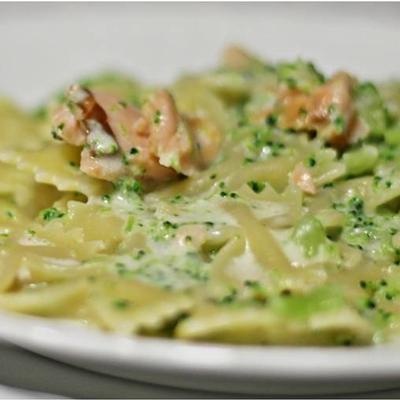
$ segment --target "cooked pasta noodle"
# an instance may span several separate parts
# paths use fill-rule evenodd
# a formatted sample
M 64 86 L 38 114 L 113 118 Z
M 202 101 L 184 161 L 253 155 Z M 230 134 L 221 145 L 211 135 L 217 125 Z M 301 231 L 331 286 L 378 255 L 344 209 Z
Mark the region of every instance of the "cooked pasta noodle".
M 25 113 L 4 99 L 0 103 L 0 308 L 6 311 L 58 319 L 70 319 L 113 332 L 195 340 L 268 345 L 367 345 L 389 340 L 399 335 L 400 317 L 400 86 L 396 83 L 375 84 L 358 80 L 343 71 L 327 78 L 310 63 L 300 60 L 290 63 L 266 63 L 236 47 L 226 51 L 222 67 L 203 73 L 189 75 L 164 88 L 146 87 L 121 74 L 104 74 L 80 81 L 33 113 Z

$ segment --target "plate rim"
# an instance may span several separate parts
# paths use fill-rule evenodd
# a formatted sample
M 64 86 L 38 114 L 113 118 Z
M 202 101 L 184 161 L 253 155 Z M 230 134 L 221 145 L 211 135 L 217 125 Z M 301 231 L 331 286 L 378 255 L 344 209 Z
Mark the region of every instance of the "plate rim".
M 395 342 L 381 345 L 358 347 L 312 347 L 236 345 L 202 342 L 189 342 L 175 339 L 134 336 L 103 332 L 96 329 L 78 325 L 69 321 L 51 320 L 40 317 L 28 316 L 0 311 L 0 338 L 16 345 L 35 352 L 50 354 L 67 355 L 68 358 L 89 359 L 94 362 L 117 363 L 126 367 L 135 365 L 147 369 L 168 370 L 172 368 L 178 372 L 221 372 L 232 377 L 238 376 L 256 379 L 266 377 L 294 377 L 298 379 L 363 379 L 400 378 L 400 357 L 393 357 L 394 352 L 400 353 L 400 345 Z

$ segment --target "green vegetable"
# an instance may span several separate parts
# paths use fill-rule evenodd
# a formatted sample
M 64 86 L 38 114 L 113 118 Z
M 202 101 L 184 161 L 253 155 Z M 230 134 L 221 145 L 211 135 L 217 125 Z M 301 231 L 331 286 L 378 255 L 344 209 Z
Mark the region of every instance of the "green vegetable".
M 130 149 L 130 150 L 129 154 L 131 155 L 135 155 L 139 153 L 139 150 L 137 148 L 133 147 Z
M 133 178 L 129 177 L 123 177 L 118 180 L 115 184 L 115 190 L 120 193 L 129 197 L 129 196 L 136 195 L 141 195 L 143 192 L 143 188 L 140 182 Z
M 331 311 L 342 307 L 345 303 L 342 293 L 336 288 L 331 286 L 326 286 L 313 290 L 312 292 L 302 295 L 294 295 L 276 298 L 272 306 L 277 313 L 293 318 L 307 318 L 313 314 Z
M 119 310 L 124 310 L 128 308 L 131 304 L 129 301 L 130 300 L 122 299 L 115 299 L 112 304 L 114 308 L 115 308 Z
M 308 166 L 310 167 L 314 167 L 316 164 L 317 163 L 315 158 L 314 157 L 310 157 L 307 161 Z
M 360 197 L 355 196 L 355 197 L 350 198 L 349 203 L 348 201 L 349 210 L 350 214 L 357 217 L 363 214 L 364 208 L 364 200 Z
M 154 117 L 153 123 L 154 122 L 155 124 L 159 124 L 161 120 L 161 112 L 160 110 L 156 110 Z
M 256 193 L 261 193 L 265 188 L 265 183 L 261 182 L 254 181 L 250 181 L 246 184 Z
M 400 121 L 399 123 L 392 127 L 386 130 L 384 133 L 385 142 L 389 144 L 389 145 L 393 145 L 397 146 L 400 145 Z
M 65 124 L 64 123 L 60 123 L 59 125 L 51 130 L 51 134 L 54 140 L 63 140 L 62 137 L 62 133 L 65 126 Z
M 301 246 L 304 254 L 308 257 L 313 257 L 318 253 L 320 246 L 325 244 L 327 240 L 326 234 L 323 226 L 319 220 L 312 216 L 309 215 L 302 218 L 296 226 L 293 235 L 294 240 Z
M 297 89 L 309 93 L 324 82 L 324 77 L 321 72 L 319 72 L 311 62 L 306 62 L 302 60 L 298 60 L 293 63 L 283 63 L 278 65 L 277 69 L 278 79 L 286 84 L 290 89 Z
M 360 148 L 356 150 L 346 152 L 343 156 L 344 161 L 346 166 L 346 171 L 348 175 L 356 176 L 361 175 L 365 173 L 371 172 L 377 163 L 378 159 L 378 151 L 376 147 L 371 145 L 365 145 Z
M 133 215 L 129 215 L 125 228 L 125 231 L 129 233 L 130 232 L 131 232 L 134 226 L 134 224 L 135 220 Z
M 11 219 L 15 219 L 16 217 L 15 213 L 13 211 L 7 210 L 5 211 L 7 212 L 5 212 L 8 218 L 9 217 Z
M 231 289 L 229 293 L 228 294 L 223 296 L 222 298 L 217 300 L 217 303 L 221 305 L 226 305 L 231 304 L 236 301 L 238 292 L 237 291 L 236 289 Z
M 355 87 L 355 98 L 357 109 L 364 122 L 368 127 L 370 135 L 382 137 L 388 125 L 388 113 L 381 96 L 375 85 L 370 82 L 364 82 Z
M 47 209 L 46 209 L 41 212 L 41 216 L 44 221 L 50 221 L 54 219 L 61 218 L 66 214 L 62 212 L 61 211 L 54 207 L 52 207 Z

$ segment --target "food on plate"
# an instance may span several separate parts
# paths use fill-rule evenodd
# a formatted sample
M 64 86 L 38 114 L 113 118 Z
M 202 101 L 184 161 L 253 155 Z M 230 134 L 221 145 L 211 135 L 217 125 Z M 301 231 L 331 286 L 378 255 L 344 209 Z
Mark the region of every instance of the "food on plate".
M 75 320 L 104 330 L 132 335 L 160 336 L 187 340 L 270 345 L 368 345 L 392 340 L 400 334 L 400 87 L 397 82 L 371 83 L 342 70 L 326 77 L 312 63 L 299 59 L 292 62 L 265 62 L 241 48 L 231 47 L 225 50 L 220 67 L 183 76 L 167 87 L 150 87 L 120 73 L 102 73 L 72 84 L 33 113 L 24 112 L 4 98 L 0 103 L 0 306 L 2 310 L 57 319 Z

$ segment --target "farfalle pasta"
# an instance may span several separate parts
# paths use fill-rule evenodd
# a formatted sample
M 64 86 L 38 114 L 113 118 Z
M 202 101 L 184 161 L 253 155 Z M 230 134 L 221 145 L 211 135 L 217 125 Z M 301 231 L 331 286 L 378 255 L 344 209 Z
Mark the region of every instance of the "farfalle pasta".
M 25 112 L 3 99 L 0 106 L 0 310 L 57 319 L 71 319 L 111 332 L 199 341 L 271 345 L 369 345 L 391 340 L 399 335 L 400 317 L 400 91 L 398 82 L 379 84 L 361 81 L 345 71 L 325 77 L 312 63 L 303 61 L 268 63 L 238 47 L 227 48 L 220 66 L 207 72 L 188 75 L 165 87 L 149 87 L 118 73 L 103 74 L 76 82 L 33 113 Z

